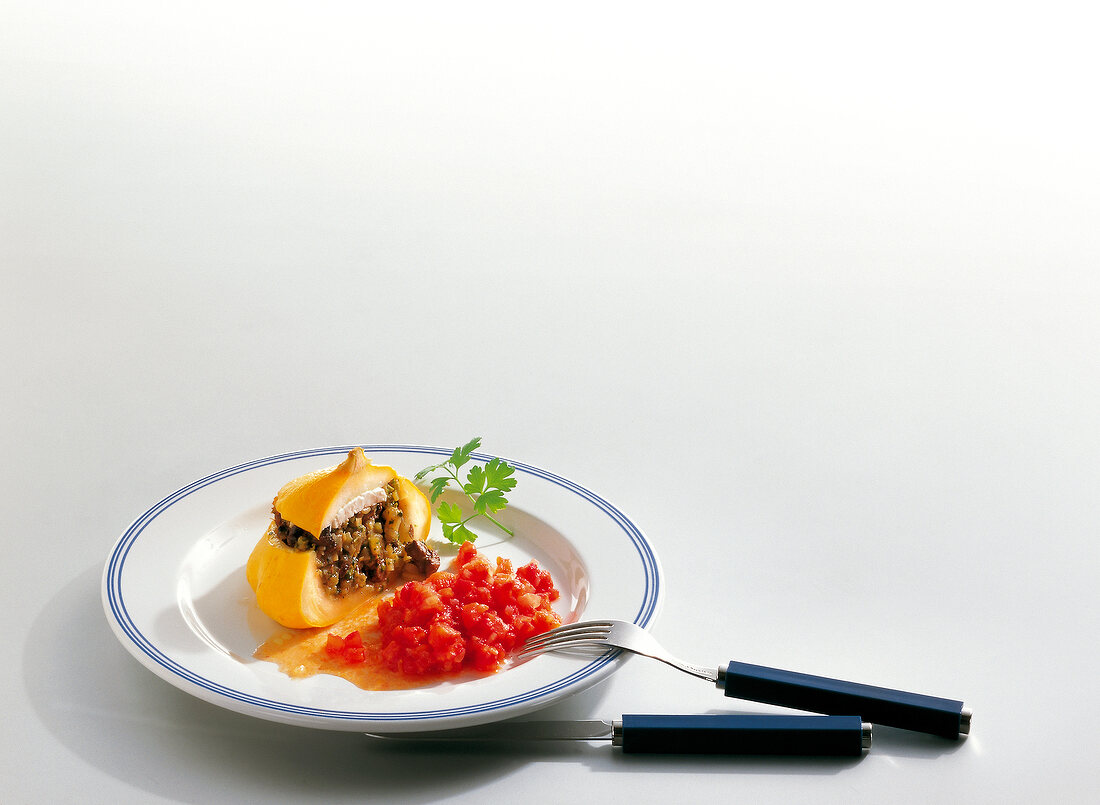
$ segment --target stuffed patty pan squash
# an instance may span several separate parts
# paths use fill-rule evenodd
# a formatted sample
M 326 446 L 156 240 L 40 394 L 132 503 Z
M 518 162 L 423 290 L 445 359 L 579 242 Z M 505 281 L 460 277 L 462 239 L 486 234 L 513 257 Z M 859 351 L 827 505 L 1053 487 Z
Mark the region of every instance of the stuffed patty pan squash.
M 411 481 L 398 475 L 392 467 L 372 464 L 361 447 L 355 447 L 340 464 L 297 477 L 281 488 L 272 505 L 273 519 L 248 560 L 245 572 L 262 611 L 285 627 L 300 628 L 328 626 L 348 614 L 391 582 L 424 577 L 439 568 L 439 558 L 426 544 L 432 514 L 427 498 Z

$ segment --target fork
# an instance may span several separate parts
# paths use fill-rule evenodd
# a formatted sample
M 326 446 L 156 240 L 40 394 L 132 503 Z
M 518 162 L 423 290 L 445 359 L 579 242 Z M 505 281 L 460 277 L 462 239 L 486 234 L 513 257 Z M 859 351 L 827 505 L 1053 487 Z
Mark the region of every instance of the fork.
M 969 733 L 972 714 L 960 701 L 731 661 L 725 667 L 713 668 L 690 664 L 670 655 L 652 635 L 633 623 L 615 620 L 593 620 L 565 625 L 528 639 L 517 654 L 520 659 L 551 651 L 590 648 L 619 649 L 656 659 L 682 671 L 713 683 L 730 697 L 831 715 L 860 715 L 864 721 L 956 739 Z

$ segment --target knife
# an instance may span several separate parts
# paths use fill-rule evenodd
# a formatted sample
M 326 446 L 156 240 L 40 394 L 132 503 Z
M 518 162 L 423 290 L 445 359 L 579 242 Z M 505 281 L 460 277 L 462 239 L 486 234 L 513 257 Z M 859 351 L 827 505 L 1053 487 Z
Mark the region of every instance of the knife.
M 525 741 L 567 740 L 572 741 L 609 741 L 627 753 L 837 756 L 859 756 L 871 747 L 872 727 L 858 716 L 746 715 L 721 714 L 681 715 L 649 715 L 627 714 L 617 721 L 590 720 L 568 721 L 518 721 L 434 731 L 369 735 L 390 740 L 511 743 Z

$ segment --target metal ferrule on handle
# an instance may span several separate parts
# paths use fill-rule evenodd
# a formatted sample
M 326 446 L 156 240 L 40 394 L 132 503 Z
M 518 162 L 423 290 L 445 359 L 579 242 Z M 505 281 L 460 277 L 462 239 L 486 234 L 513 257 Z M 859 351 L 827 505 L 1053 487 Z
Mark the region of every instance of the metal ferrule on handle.
M 865 721 L 956 739 L 969 732 L 971 715 L 961 701 L 947 699 L 815 676 L 732 661 L 718 676 L 717 686 L 724 689 L 726 696 L 757 702 L 779 705 L 810 712 L 833 714 L 858 713 Z
M 829 756 L 858 756 L 871 746 L 871 725 L 863 723 L 859 716 L 725 715 L 628 715 L 613 724 L 613 745 L 620 746 L 625 753 L 688 753 Z

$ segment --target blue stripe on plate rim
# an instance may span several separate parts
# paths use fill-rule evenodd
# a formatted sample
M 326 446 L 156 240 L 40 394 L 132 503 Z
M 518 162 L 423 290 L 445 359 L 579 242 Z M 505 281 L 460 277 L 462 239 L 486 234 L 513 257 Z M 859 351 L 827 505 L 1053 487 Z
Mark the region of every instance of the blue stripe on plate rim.
M 194 492 L 219 481 L 260 467 L 307 457 L 341 454 L 354 447 L 345 445 L 290 452 L 247 462 L 201 478 L 167 496 L 140 516 L 119 539 L 107 562 L 104 578 L 105 596 L 117 625 L 140 651 L 165 670 L 191 684 L 223 697 L 272 711 L 312 717 L 354 721 L 419 721 L 486 713 L 536 700 L 590 677 L 615 660 L 619 651 L 609 652 L 567 676 L 518 695 L 464 707 L 421 711 L 384 713 L 336 710 L 295 705 L 255 696 L 230 688 L 199 675 L 164 655 L 137 627 L 127 610 L 122 587 L 122 576 L 130 549 L 147 526 L 166 510 Z M 652 548 L 638 527 L 617 508 L 603 498 L 575 482 L 535 466 L 507 459 L 517 470 L 544 479 L 589 501 L 609 516 L 626 534 L 642 563 L 645 581 L 642 600 L 633 619 L 634 624 L 646 627 L 656 615 L 661 595 L 659 563 Z M 387 452 L 450 455 L 451 449 L 417 445 L 361 445 L 366 452 Z M 491 460 L 494 456 L 476 451 L 471 457 L 483 461 Z

